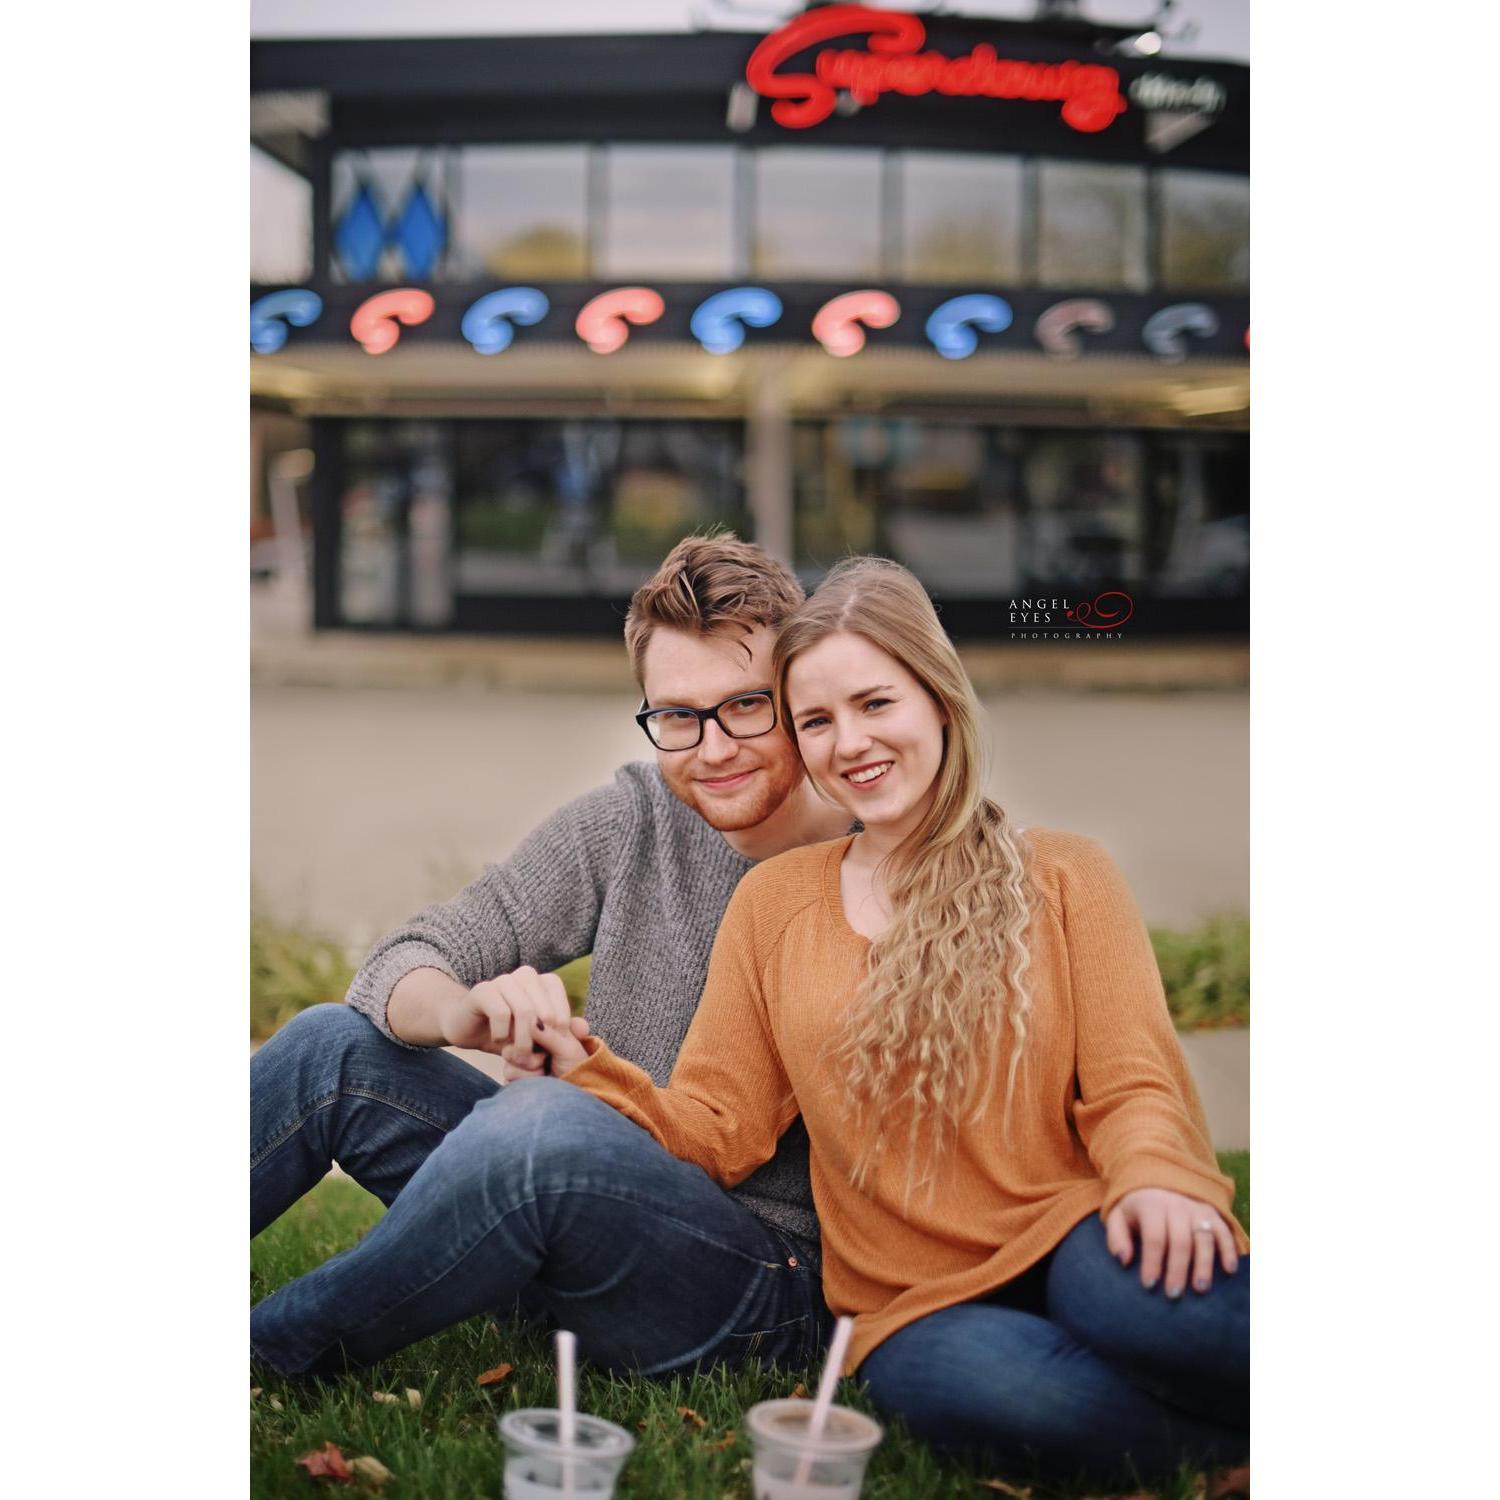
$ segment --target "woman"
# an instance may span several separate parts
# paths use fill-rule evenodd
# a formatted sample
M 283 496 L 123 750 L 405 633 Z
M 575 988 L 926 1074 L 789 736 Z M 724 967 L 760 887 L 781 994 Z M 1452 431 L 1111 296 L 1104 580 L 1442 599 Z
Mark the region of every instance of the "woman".
M 756 1168 L 799 1112 L 810 1134 L 813 1190 L 823 1232 L 825 1294 L 832 1310 L 857 1315 L 847 1372 L 861 1375 L 878 1407 L 930 1441 L 1060 1473 L 1170 1472 L 1181 1462 L 1235 1462 L 1247 1453 L 1248 1271 L 1245 1235 L 1231 1215 L 1232 1183 L 1217 1170 L 1200 1105 L 1170 1022 L 1148 938 L 1123 880 L 1099 846 L 1075 835 L 1017 829 L 982 795 L 977 700 L 923 589 L 902 567 L 876 559 L 854 559 L 838 566 L 779 636 L 773 671 L 778 709 L 817 788 L 860 820 L 862 832 L 769 859 L 741 881 L 716 940 L 704 997 L 665 1091 L 598 1041 L 553 1028 L 538 1036 L 557 1074 L 599 1096 L 727 1186 Z

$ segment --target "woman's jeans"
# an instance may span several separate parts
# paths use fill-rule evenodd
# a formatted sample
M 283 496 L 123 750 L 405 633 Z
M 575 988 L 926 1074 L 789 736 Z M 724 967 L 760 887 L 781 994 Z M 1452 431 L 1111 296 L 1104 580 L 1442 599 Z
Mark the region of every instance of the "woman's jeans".
M 440 1049 L 407 1050 L 391 1043 L 364 1017 L 345 1005 L 321 1005 L 298 1015 L 252 1058 L 252 1234 L 261 1230 L 322 1178 L 333 1161 L 388 1206 L 385 1214 L 357 1245 L 274 1292 L 251 1310 L 252 1353 L 282 1374 L 323 1373 L 374 1360 L 476 1314 L 524 1310 L 548 1315 L 578 1335 L 580 1351 L 599 1366 L 651 1374 L 755 1359 L 801 1367 L 814 1361 L 831 1325 L 806 1249 L 768 1227 L 695 1167 L 672 1158 L 649 1134 L 577 1087 L 544 1076 L 500 1087 L 483 1073 Z
M 988 1457 L 1011 1469 L 1057 1479 L 1169 1476 L 1183 1462 L 1205 1465 L 1239 1462 L 1248 1455 L 1249 1257 L 1242 1257 L 1233 1277 L 1216 1268 L 1212 1289 L 1171 1300 L 1140 1285 L 1138 1263 L 1125 1269 L 1109 1254 L 1100 1217 L 1090 1214 L 1044 1261 L 989 1299 L 944 1309 L 900 1329 L 867 1357 L 859 1372 L 879 1410 L 903 1418 L 912 1432 L 937 1446 Z

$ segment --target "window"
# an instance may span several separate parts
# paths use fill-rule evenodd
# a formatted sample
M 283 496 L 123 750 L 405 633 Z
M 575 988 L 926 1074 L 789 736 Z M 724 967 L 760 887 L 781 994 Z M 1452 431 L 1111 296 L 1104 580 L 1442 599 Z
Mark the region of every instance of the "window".
M 264 284 L 304 281 L 312 270 L 312 190 L 310 182 L 255 146 L 250 148 L 250 280 Z
M 461 595 L 548 594 L 627 596 L 654 571 L 669 548 L 686 533 L 717 523 L 743 529 L 742 430 L 738 423 L 596 419 L 463 421 L 456 425 L 457 521 L 456 586 Z
M 599 274 L 605 279 L 630 278 L 716 279 L 739 273 L 735 242 L 735 151 L 728 147 L 641 146 L 608 148 L 604 155 L 605 184 Z
M 468 147 L 458 150 L 452 275 L 466 279 L 509 278 L 533 280 L 586 278 L 588 274 L 587 151 L 583 146 L 542 146 L 538 147 Z
M 344 431 L 339 600 L 340 619 L 347 624 L 441 626 L 449 621 L 452 603 L 449 570 L 451 469 L 446 431 L 437 423 L 349 422 Z
M 1118 587 L 1144 578 L 1145 506 L 1143 448 L 1138 434 L 1121 432 L 1046 432 L 1033 435 L 1023 469 L 1029 509 L 1022 552 L 1024 577 L 1028 586 L 1083 589 Z
M 332 171 L 332 277 L 342 282 L 429 280 L 443 273 L 449 237 L 449 212 L 445 150 L 400 147 L 342 152 L 334 159 Z
M 1154 437 L 1151 568 L 1155 590 L 1162 595 L 1220 598 L 1244 596 L 1248 591 L 1250 551 L 1249 438 L 1241 434 L 1173 433 Z
M 752 268 L 755 275 L 804 279 L 845 281 L 881 273 L 881 159 L 878 151 L 861 149 L 767 148 L 757 157 Z
M 1022 219 L 1022 171 L 1019 159 L 941 153 L 905 152 L 899 162 L 901 229 L 901 278 L 906 281 L 947 283 L 1013 281 L 1022 275 L 1021 227 Z
M 1040 162 L 1039 282 L 1042 286 L 1061 288 L 1143 290 L 1147 288 L 1145 169 L 1140 167 L 1048 161 Z
M 1249 186 L 1247 178 L 1214 173 L 1176 170 L 1160 172 L 1162 280 L 1165 286 L 1187 290 L 1240 291 L 1249 287 Z

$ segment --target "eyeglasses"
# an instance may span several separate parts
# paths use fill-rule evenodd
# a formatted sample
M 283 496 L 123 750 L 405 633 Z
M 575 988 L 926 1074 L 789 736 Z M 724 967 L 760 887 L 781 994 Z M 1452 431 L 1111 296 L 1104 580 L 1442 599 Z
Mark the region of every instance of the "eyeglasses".
M 713 720 L 725 734 L 734 739 L 750 739 L 769 733 L 776 725 L 775 707 L 770 689 L 737 694 L 707 709 L 674 706 L 649 709 L 643 699 L 641 711 L 634 716 L 656 748 L 667 751 L 687 750 L 696 747 L 702 740 L 705 721 Z

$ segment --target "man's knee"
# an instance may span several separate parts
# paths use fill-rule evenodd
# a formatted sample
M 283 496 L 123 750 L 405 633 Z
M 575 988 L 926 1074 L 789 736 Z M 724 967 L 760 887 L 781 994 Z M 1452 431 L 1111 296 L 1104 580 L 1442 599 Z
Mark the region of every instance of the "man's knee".
M 628 1170 L 644 1156 L 663 1152 L 654 1140 L 645 1132 L 598 1099 L 564 1080 L 545 1077 L 513 1081 L 476 1106 L 451 1136 L 451 1149 L 474 1153 L 484 1160 L 504 1164 L 508 1172 L 521 1163 L 535 1184 L 577 1186 L 609 1181 Z

